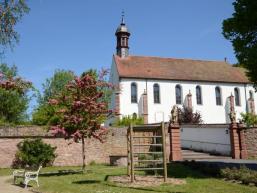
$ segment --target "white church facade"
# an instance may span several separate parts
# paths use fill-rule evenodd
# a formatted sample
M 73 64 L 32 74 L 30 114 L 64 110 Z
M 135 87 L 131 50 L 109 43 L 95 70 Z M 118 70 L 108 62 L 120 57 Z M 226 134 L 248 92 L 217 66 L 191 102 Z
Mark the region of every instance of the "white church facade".
M 131 115 L 135 113 L 139 116 L 143 117 L 145 123 L 153 123 L 170 120 L 170 112 L 173 106 L 177 105 L 180 107 L 188 105 L 188 97 L 190 97 L 191 105 L 194 111 L 200 112 L 204 123 L 230 123 L 229 115 L 229 96 L 233 95 L 235 99 L 235 110 L 238 118 L 241 118 L 240 113 L 250 112 L 255 113 L 255 108 L 257 105 L 257 94 L 254 89 L 252 84 L 247 78 L 243 69 L 231 65 L 224 61 L 212 61 L 154 57 L 129 55 L 129 39 L 130 33 L 123 19 L 115 34 L 117 38 L 117 52 L 113 57 L 110 75 L 110 82 L 120 87 L 112 96 L 110 108 L 116 111 L 118 117 L 122 119 L 122 116 Z M 112 123 L 113 119 L 108 121 Z

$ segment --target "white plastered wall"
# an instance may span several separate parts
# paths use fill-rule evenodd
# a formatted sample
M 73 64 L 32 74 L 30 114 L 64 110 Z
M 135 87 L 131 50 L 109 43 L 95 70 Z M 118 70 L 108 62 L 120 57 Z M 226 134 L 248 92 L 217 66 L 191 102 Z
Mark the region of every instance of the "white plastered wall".
M 255 91 L 251 85 L 240 84 L 232 83 L 224 83 L 183 81 L 161 80 L 137 79 L 124 78 L 120 78 L 121 93 L 120 94 L 120 113 L 123 115 L 131 115 L 134 113 L 141 114 L 142 108 L 142 104 L 140 103 L 140 99 L 145 89 L 147 91 L 148 101 L 148 117 L 149 123 L 153 123 L 163 121 L 169 121 L 170 113 L 172 106 L 176 104 L 175 97 L 175 87 L 178 83 L 182 88 L 183 101 L 190 90 L 192 97 L 192 103 L 194 111 L 198 111 L 201 113 L 204 123 L 229 123 L 228 113 L 229 113 L 228 97 L 232 94 L 234 95 L 234 88 L 237 87 L 240 92 L 240 106 L 234 106 L 237 114 L 237 118 L 240 118 L 240 112 L 246 112 L 246 101 L 249 97 L 249 90 Z M 132 103 L 130 98 L 131 94 L 131 83 L 134 82 L 137 84 L 138 94 L 138 103 Z M 160 87 L 160 104 L 154 104 L 153 99 L 153 86 L 156 82 Z M 202 94 L 202 99 L 203 105 L 196 105 L 196 93 L 195 89 L 198 84 L 201 88 Z M 222 98 L 222 105 L 216 105 L 215 90 L 216 85 L 221 88 Z M 257 108 L 257 93 L 254 93 L 255 105 Z

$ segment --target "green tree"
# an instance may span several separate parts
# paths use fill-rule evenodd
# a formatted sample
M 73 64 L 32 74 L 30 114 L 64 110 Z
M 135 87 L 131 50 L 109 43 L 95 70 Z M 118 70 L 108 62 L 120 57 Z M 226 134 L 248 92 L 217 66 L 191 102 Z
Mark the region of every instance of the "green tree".
M 57 119 L 58 118 L 54 115 L 55 109 L 56 108 L 50 105 L 49 105 L 48 101 L 50 98 L 54 98 L 58 95 L 63 92 L 65 92 L 66 88 L 65 85 L 69 82 L 74 79 L 74 74 L 72 71 L 60 70 L 56 70 L 53 76 L 53 77 L 46 79 L 45 83 L 43 85 L 43 95 L 39 94 L 38 99 L 39 106 L 35 109 L 32 115 L 32 120 L 34 124 L 41 125 L 50 125 L 56 123 Z
M 233 13 L 232 17 L 227 19 L 223 21 L 223 34 L 225 38 L 231 41 L 234 48 L 235 53 L 238 60 L 243 66 L 243 67 L 247 69 L 247 75 L 254 84 L 256 91 L 257 89 L 257 10 L 257 0 L 237 0 L 233 3 L 235 12 Z
M 8 65 L 4 64 L 0 64 L 0 119 L 0 123 L 12 123 L 17 124 L 22 123 L 28 119 L 27 113 L 26 113 L 30 99 L 28 95 L 28 93 L 32 87 L 32 84 L 20 78 L 17 73 L 17 69 L 16 66 L 8 67 Z
M 29 12 L 29 9 L 25 1 L 26 0 L 0 0 L 0 44 L 1 48 L 0 49 L 0 53 L 3 53 L 4 49 L 8 46 L 13 47 L 13 45 L 19 41 L 19 35 L 15 30 L 15 26 L 21 19 L 24 15 L 25 14 Z
M 48 102 L 49 99 L 52 98 L 61 92 L 63 92 L 65 89 L 65 85 L 71 81 L 72 80 L 73 80 L 75 75 L 74 74 L 72 71 L 62 70 L 59 69 L 55 71 L 53 77 L 46 79 L 45 83 L 43 85 L 43 96 L 40 97 L 40 103 L 44 103 Z

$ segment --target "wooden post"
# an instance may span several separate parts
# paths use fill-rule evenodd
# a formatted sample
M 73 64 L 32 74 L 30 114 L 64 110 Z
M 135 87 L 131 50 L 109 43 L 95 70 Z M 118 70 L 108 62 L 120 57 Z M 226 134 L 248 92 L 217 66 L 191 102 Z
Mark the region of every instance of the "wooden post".
M 131 167 L 130 160 L 130 131 L 128 127 L 127 132 L 127 175 L 130 176 L 131 175 L 130 170 L 130 165 Z
M 164 176 L 164 182 L 168 181 L 167 180 L 167 165 L 166 160 L 167 162 L 166 157 L 166 140 L 165 131 L 164 122 L 161 123 L 162 136 L 162 140 L 163 156 L 163 160 Z
M 131 170 L 130 172 L 131 176 L 130 174 L 131 179 L 131 183 L 135 182 L 134 181 L 134 162 L 133 147 L 133 127 L 131 123 L 129 129 L 130 127 L 130 159 L 131 159 L 130 163 L 131 167 L 130 165 Z

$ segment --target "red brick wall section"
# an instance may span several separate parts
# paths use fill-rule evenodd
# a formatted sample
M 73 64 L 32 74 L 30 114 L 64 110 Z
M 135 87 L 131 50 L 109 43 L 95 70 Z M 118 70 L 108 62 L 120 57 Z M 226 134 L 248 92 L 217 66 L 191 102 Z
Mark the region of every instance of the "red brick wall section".
M 170 144 L 170 150 L 169 161 L 177 161 L 182 160 L 181 147 L 180 130 L 180 126 L 177 124 L 171 124 L 169 128 Z
M 240 144 L 237 124 L 235 123 L 231 123 L 230 128 L 230 133 L 231 149 L 231 155 L 233 159 L 240 159 Z
M 127 151 L 127 145 L 126 132 L 127 128 L 110 128 L 107 138 L 106 142 L 102 143 L 94 139 L 86 139 L 86 160 L 87 164 L 94 160 L 97 163 L 110 163 L 109 155 L 126 155 Z M 16 128 L 0 128 L 0 168 L 10 167 L 14 158 L 17 149 L 16 145 L 23 140 L 25 136 L 28 136 L 28 130 L 30 133 L 29 137 L 36 137 L 37 132 L 31 132 L 35 127 L 30 127 L 22 128 L 22 127 L 18 129 Z M 40 131 L 41 136 L 45 142 L 57 147 L 56 152 L 58 156 L 57 157 L 54 162 L 54 165 L 59 166 L 68 166 L 81 165 L 82 161 L 81 154 L 81 143 L 74 143 L 69 144 L 70 141 L 65 140 L 62 138 L 52 138 L 48 136 L 44 136 L 49 134 L 46 134 L 37 127 Z

